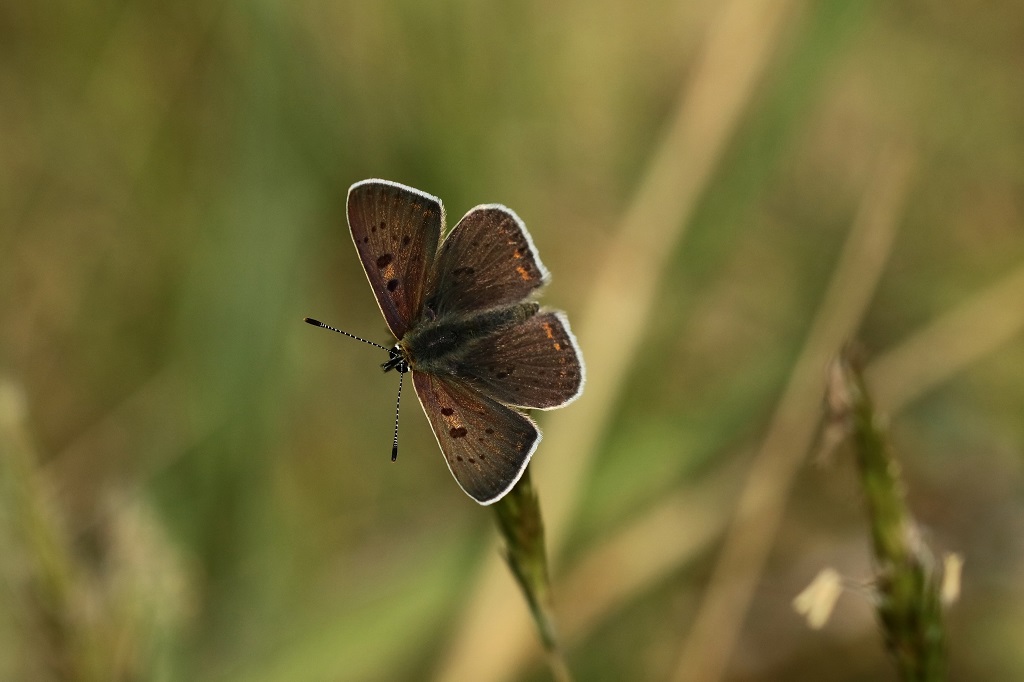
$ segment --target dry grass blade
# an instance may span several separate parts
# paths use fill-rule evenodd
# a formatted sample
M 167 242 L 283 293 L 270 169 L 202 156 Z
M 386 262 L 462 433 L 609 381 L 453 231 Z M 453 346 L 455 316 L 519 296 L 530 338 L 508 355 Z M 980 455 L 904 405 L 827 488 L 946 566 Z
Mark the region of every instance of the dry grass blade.
M 720 536 L 728 520 L 728 500 L 734 496 L 739 472 L 735 466 L 727 466 L 713 476 L 687 488 L 676 490 L 641 516 L 627 524 L 569 568 L 560 584 L 559 596 L 566 615 L 563 619 L 564 642 L 568 645 L 581 641 L 610 614 L 702 553 Z
M 577 404 L 549 424 L 543 449 L 550 454 L 537 459 L 536 472 L 540 481 L 558 481 L 558 493 L 546 501 L 546 521 L 551 558 L 556 561 L 597 444 L 603 436 L 600 425 L 605 424 L 637 350 L 651 312 L 659 278 L 716 166 L 769 60 L 793 2 L 735 1 L 725 6 L 710 29 L 703 53 L 683 88 L 676 113 L 593 284 L 592 292 L 577 331 L 589 366 L 587 391 Z M 532 644 L 529 620 L 499 561 L 484 563 L 475 592 L 436 678 L 443 680 L 505 680 L 516 672 L 513 662 L 521 659 Z M 501 614 L 502 633 L 497 634 L 495 614 Z
M 866 192 L 860 210 L 824 298 L 762 444 L 756 454 L 708 588 L 678 662 L 674 680 L 708 682 L 720 679 L 736 642 L 758 580 L 778 529 L 792 481 L 812 442 L 819 417 L 827 363 L 856 330 L 872 296 L 888 256 L 910 178 L 911 158 L 905 151 L 894 150 L 880 157 L 874 181 Z
M 966 366 L 991 353 L 1024 331 L 1024 265 L 1014 270 L 982 293 L 938 319 L 871 363 L 865 373 L 865 379 L 882 413 L 894 411 L 963 370 Z
M 20 641 L 28 666 L 34 661 L 46 661 L 49 670 L 21 671 L 34 676 L 85 682 L 110 678 L 112 656 L 102 642 L 101 632 L 89 607 L 94 595 L 76 560 L 70 541 L 55 507 L 52 489 L 37 467 L 37 459 L 26 424 L 27 420 L 25 400 L 18 387 L 0 379 L 0 521 L 6 516 L 11 525 L 10 535 L 15 539 L 15 547 L 5 547 L 5 552 L 22 557 L 24 568 L 13 580 L 16 591 L 16 603 L 24 613 Z

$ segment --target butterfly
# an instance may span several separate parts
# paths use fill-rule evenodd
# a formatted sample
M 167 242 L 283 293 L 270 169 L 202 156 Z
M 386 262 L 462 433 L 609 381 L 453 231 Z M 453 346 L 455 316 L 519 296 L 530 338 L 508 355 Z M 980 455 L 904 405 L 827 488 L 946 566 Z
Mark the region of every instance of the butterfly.
M 513 211 L 499 204 L 480 205 L 470 210 L 442 240 L 446 214 L 439 198 L 399 183 L 373 178 L 353 184 L 348 193 L 347 212 L 352 239 L 386 324 L 397 340 L 391 349 L 306 317 L 308 323 L 336 331 L 387 350 L 390 358 L 381 365 L 385 372 L 396 369 L 400 375 L 392 458 L 397 458 L 399 405 L 404 374 L 411 371 L 415 391 L 450 470 L 460 487 L 477 502 L 486 506 L 499 500 L 518 482 L 540 442 L 542 433 L 523 409 L 551 409 L 565 406 L 581 395 L 585 380 L 585 367 L 580 349 L 563 312 L 544 309 L 532 297 L 550 280 L 525 225 Z

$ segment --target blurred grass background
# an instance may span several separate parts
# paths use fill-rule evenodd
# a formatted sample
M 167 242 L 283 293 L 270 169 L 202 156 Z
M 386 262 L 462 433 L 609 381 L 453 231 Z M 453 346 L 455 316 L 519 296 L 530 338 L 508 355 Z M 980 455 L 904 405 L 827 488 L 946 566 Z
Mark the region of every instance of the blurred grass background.
M 727 680 L 894 680 L 865 598 L 848 594 L 823 632 L 808 631 L 789 602 L 826 565 L 858 581 L 870 577 L 869 540 L 850 460 L 818 466 L 806 451 L 776 493 L 782 520 L 762 527 L 771 553 L 748 565 L 757 586 L 736 627 L 700 626 L 702 613 L 717 613 L 708 584 L 730 585 L 716 561 L 731 518 L 757 536 L 758 518 L 735 513 L 773 431 L 777 406 L 793 384 L 851 229 L 867 211 L 894 158 L 907 160 L 889 218 L 893 236 L 865 310 L 851 321 L 892 407 L 892 432 L 913 507 L 933 546 L 965 555 L 964 596 L 948 615 L 952 679 L 1024 679 L 1024 340 L 1024 81 L 1024 8 L 1012 3 L 792 2 L 764 27 L 764 63 L 706 161 L 675 151 L 668 129 L 700 90 L 703 56 L 726 12 L 745 13 L 745 2 L 545 3 L 127 2 L 0 4 L 0 680 L 422 680 L 475 666 L 473 636 L 504 647 L 522 602 L 466 628 L 473 604 L 487 604 L 485 572 L 496 558 L 493 518 L 457 489 L 416 406 L 405 404 L 400 462 L 389 462 L 394 377 L 381 377 L 375 351 L 300 324 L 307 314 L 386 344 L 390 340 L 346 232 L 343 201 L 349 184 L 368 177 L 396 179 L 442 197 L 452 222 L 477 203 L 505 202 L 522 216 L 554 277 L 543 301 L 568 312 L 582 340 L 595 396 L 539 419 L 552 435 L 538 451 L 534 481 L 546 510 L 571 497 L 554 578 L 571 666 L 580 680 L 669 679 L 681 675 L 701 631 L 714 633 Z M 622 254 L 650 267 L 653 298 L 622 277 L 615 301 L 594 298 L 630 228 L 643 244 L 647 220 L 680 231 L 663 252 Z M 660 168 L 703 163 L 690 211 L 662 212 L 645 198 Z M 532 640 L 527 651 L 477 679 L 542 680 L 548 677 Z M 573 424 L 591 457 L 550 446 L 574 410 L 601 423 Z M 545 475 L 547 463 L 578 457 L 582 463 L 572 482 Z M 626 329 L 620 312 L 650 307 L 641 329 Z M 741 60 L 750 43 L 718 36 Z M 614 361 L 623 363 L 623 379 L 602 384 Z

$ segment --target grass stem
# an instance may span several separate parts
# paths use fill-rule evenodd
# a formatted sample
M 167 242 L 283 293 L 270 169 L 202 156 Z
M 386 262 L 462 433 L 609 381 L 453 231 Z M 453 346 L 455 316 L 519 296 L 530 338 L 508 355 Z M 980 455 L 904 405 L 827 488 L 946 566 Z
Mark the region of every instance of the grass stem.
M 836 363 L 830 384 L 830 406 L 844 421 L 853 444 L 869 519 L 876 570 L 876 610 L 885 643 L 894 660 L 901 681 L 934 682 L 946 679 L 946 634 L 943 622 L 941 573 L 929 549 L 921 539 L 916 524 L 907 507 L 899 466 L 894 457 L 885 432 L 865 387 L 863 376 L 845 353 Z
M 511 491 L 494 505 L 499 528 L 505 543 L 505 559 L 526 599 L 556 682 L 571 682 L 572 678 L 558 643 L 544 539 L 544 529 L 537 492 L 531 483 L 529 466 L 519 481 Z

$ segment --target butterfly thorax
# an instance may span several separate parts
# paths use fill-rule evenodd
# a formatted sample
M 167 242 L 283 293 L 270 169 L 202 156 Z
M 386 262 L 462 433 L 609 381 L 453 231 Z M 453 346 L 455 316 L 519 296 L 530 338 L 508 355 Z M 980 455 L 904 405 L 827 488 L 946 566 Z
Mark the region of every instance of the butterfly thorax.
M 460 361 L 478 342 L 522 322 L 536 314 L 540 308 L 538 303 L 530 301 L 508 306 L 473 313 L 424 315 L 418 323 L 408 330 L 396 347 L 411 369 L 434 374 L 450 374 L 457 373 Z M 393 359 L 384 365 L 398 366 Z

